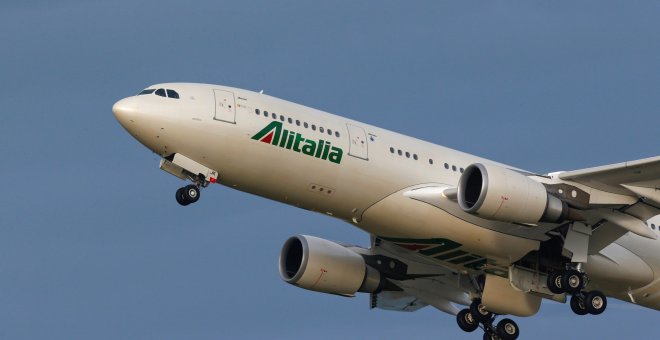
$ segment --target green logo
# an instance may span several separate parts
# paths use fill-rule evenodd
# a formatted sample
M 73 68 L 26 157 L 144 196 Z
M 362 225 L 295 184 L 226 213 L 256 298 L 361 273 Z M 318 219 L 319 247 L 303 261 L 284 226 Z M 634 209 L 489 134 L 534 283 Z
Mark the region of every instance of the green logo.
M 265 143 L 277 146 L 296 152 L 335 163 L 340 164 L 343 154 L 343 149 L 331 145 L 331 142 L 322 140 L 317 141 L 304 138 L 300 133 L 292 132 L 282 128 L 282 123 L 277 121 L 273 121 L 251 138 L 254 140 L 258 140 Z

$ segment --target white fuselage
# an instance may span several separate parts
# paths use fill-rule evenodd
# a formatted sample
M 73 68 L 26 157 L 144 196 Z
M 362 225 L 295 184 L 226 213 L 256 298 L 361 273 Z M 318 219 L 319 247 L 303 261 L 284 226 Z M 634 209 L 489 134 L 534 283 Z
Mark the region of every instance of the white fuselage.
M 219 172 L 219 184 L 341 219 L 374 235 L 391 239 L 411 239 L 415 240 L 448 239 L 461 244 L 464 253 L 487 258 L 496 268 L 504 268 L 531 251 L 537 250 L 549 227 L 541 225 L 534 227 L 488 221 L 462 212 L 449 199 L 442 208 L 406 198 L 404 192 L 427 185 L 456 187 L 463 169 L 474 162 L 496 163 L 471 155 L 259 93 L 224 86 L 174 83 L 151 86 L 174 89 L 180 94 L 180 100 L 152 95 L 129 97 L 116 104 L 115 114 L 122 125 L 140 142 L 163 157 L 178 153 Z M 611 262 L 596 260 L 593 266 L 603 265 L 602 270 L 594 269 L 593 279 L 608 295 L 627 300 L 630 293 L 639 304 L 658 309 L 660 305 L 660 241 L 649 240 L 629 233 L 607 248 L 614 255 L 606 256 Z M 280 142 L 275 143 L 266 135 L 261 140 L 252 138 L 275 121 L 281 123 Z M 634 279 L 626 285 L 625 278 L 608 274 L 607 270 L 616 267 L 642 268 L 643 274 L 626 274 Z M 460 271 L 469 271 L 461 263 L 439 262 Z M 311 144 L 328 145 L 327 150 L 311 150 Z M 328 156 L 333 150 L 340 150 L 339 161 Z M 284 129 L 291 140 L 281 141 Z

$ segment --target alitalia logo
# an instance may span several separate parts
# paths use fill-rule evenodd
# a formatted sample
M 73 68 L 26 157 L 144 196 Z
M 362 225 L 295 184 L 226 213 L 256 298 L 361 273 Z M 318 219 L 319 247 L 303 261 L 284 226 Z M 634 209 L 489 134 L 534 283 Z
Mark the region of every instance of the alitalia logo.
M 329 161 L 338 164 L 342 161 L 343 149 L 331 145 L 330 141 L 306 139 L 300 134 L 283 129 L 281 122 L 273 121 L 260 131 L 253 136 L 252 139 L 300 153 L 317 158 Z

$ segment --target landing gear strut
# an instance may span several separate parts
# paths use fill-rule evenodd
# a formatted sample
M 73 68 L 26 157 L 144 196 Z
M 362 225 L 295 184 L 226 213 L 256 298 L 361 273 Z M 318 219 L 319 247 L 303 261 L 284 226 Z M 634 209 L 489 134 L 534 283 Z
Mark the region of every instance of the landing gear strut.
M 582 268 L 583 264 L 587 262 L 589 253 L 589 240 L 592 234 L 592 227 L 580 222 L 573 222 L 567 227 L 562 249 L 571 252 L 571 262 L 561 271 L 548 274 L 547 286 L 550 291 L 556 294 L 568 293 L 572 295 L 570 305 L 575 314 L 582 315 L 588 314 L 597 315 L 603 313 L 607 305 L 607 300 L 604 294 L 599 291 L 584 291 L 588 280 Z
M 469 308 L 461 310 L 457 315 L 457 322 L 460 328 L 466 332 L 473 332 L 481 325 L 484 332 L 483 340 L 514 340 L 518 338 L 519 334 L 519 327 L 513 320 L 506 318 L 499 321 L 495 327 L 494 323 L 496 316 L 492 313 L 486 310 L 482 304 L 480 299 L 475 299 Z

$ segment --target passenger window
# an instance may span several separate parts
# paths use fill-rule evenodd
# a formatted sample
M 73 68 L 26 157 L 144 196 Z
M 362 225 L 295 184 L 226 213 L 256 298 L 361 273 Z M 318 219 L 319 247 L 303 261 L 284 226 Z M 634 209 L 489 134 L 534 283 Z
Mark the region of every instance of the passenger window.
M 390 152 L 393 153 L 395 152 L 395 149 L 392 147 L 390 147 Z
M 457 170 L 456 166 L 453 165 L 452 168 L 453 171 L 456 171 Z
M 430 165 L 433 165 L 433 159 L 430 159 L 428 160 Z
M 410 158 L 410 153 L 409 152 L 405 152 L 406 157 L 409 158 Z
M 335 136 L 339 138 L 340 137 L 340 133 L 337 131 L 335 131 Z
M 329 128 L 327 131 L 328 135 L 332 136 L 332 132 Z
M 324 132 L 324 128 L 323 127 L 319 127 L 319 130 L 322 134 Z
M 280 115 L 280 119 L 283 123 L 285 121 L 285 117 L 282 115 Z
M 260 110 L 259 109 L 255 109 L 255 113 L 258 115 L 260 115 Z
M 167 90 L 167 96 L 170 98 L 179 99 L 179 95 L 176 91 L 168 89 Z
M 270 116 L 269 115 L 268 111 L 264 111 L 264 116 L 266 117 Z
M 296 120 L 296 125 L 299 126 L 301 125 L 301 122 L 298 120 Z
M 164 88 L 163 90 L 162 88 L 157 90 L 156 89 L 155 94 L 162 97 L 166 97 L 166 93 Z
M 397 152 L 400 157 L 403 153 L 402 152 L 402 151 L 403 150 L 398 149 Z
M 308 128 L 308 126 L 309 126 L 307 122 L 304 122 L 304 128 Z
M 153 93 L 153 92 L 157 90 L 155 89 L 146 89 L 142 91 L 137 95 L 144 95 Z
M 292 118 L 288 118 L 288 123 L 290 124 L 294 123 L 293 122 Z
M 313 123 L 311 126 L 311 127 L 313 131 L 316 131 L 316 127 Z
M 414 160 L 418 160 L 418 156 L 415 154 L 413 154 L 413 158 Z
M 272 113 L 272 117 L 273 119 L 277 119 L 277 114 L 276 113 Z
M 445 169 L 449 169 L 449 164 L 448 163 L 444 163 L 444 165 Z

